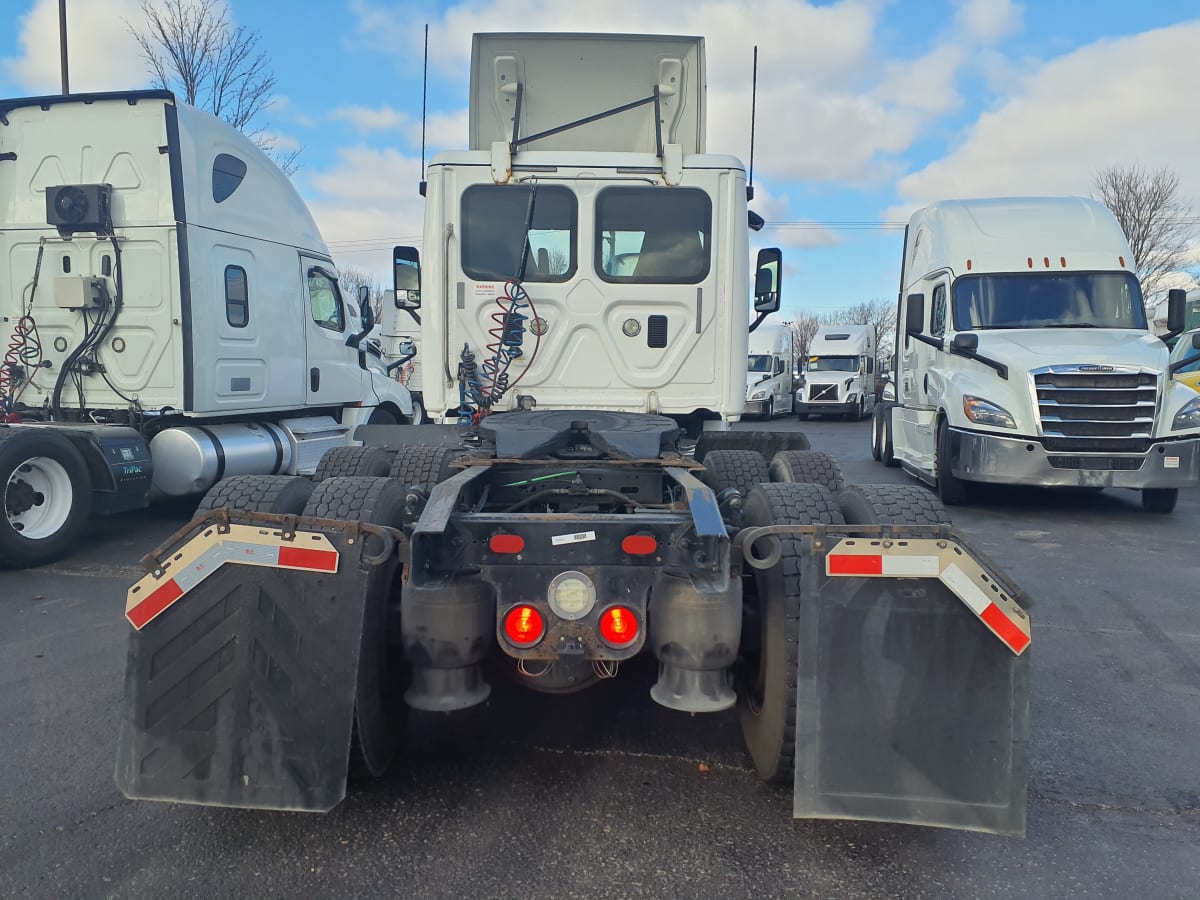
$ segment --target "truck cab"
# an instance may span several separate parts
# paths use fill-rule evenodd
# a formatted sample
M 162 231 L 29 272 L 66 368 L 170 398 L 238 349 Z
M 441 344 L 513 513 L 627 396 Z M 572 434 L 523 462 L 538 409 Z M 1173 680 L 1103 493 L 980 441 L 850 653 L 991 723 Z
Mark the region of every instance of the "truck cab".
M 810 343 L 803 399 L 796 403 L 795 411 L 802 420 L 812 413 L 843 416 L 857 422 L 873 411 L 876 403 L 877 345 L 875 328 L 868 325 L 820 326 Z
M 1149 329 L 1133 257 L 1118 222 L 1103 205 L 1086 198 L 1007 198 L 942 202 L 914 213 L 906 231 L 898 312 L 896 405 L 887 411 L 895 459 L 912 474 L 937 486 L 944 503 L 964 503 L 978 482 L 1141 490 L 1144 507 L 1158 513 L 1173 510 L 1179 487 L 1196 484 L 1200 474 L 1200 397 L 1168 376 L 1168 349 Z M 1172 319 L 1182 324 L 1183 294 L 1172 298 Z
M 792 330 L 790 326 L 778 324 L 762 324 L 750 336 L 747 363 L 746 396 L 745 415 L 758 415 L 769 420 L 774 415 L 791 411 L 795 378 L 793 372 Z

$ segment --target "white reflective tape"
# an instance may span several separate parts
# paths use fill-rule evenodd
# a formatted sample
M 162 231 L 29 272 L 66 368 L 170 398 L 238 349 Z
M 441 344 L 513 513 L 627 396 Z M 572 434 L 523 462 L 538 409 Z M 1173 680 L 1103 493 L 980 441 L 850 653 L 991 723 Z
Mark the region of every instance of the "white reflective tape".
M 552 536 L 552 545 L 556 546 L 583 542 L 596 541 L 596 532 L 592 531 L 586 531 L 571 534 L 557 535 Z
M 917 556 L 889 555 L 885 550 L 882 556 L 882 575 L 898 577 L 937 577 L 940 572 L 940 562 L 937 556 Z
M 219 541 L 208 548 L 193 560 L 190 564 L 174 573 L 174 579 L 183 593 L 190 590 L 223 564 L 227 560 Z
M 224 559 L 229 562 L 273 566 L 278 563 L 280 549 L 278 545 L 263 544 L 223 539 L 221 546 Z
M 951 563 L 941 573 L 941 580 L 977 615 L 982 615 L 992 601 L 956 563 Z

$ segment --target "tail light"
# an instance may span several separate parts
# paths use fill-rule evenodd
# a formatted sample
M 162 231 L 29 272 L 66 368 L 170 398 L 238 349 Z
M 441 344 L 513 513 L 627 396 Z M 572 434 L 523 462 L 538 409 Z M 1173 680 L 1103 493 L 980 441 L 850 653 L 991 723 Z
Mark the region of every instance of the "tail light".
M 616 648 L 624 648 L 634 643 L 638 637 L 640 626 L 636 614 L 629 608 L 622 606 L 614 606 L 604 610 L 600 617 L 599 628 L 601 638 L 608 644 Z
M 636 534 L 625 537 L 620 546 L 625 554 L 633 556 L 642 556 L 654 554 L 657 550 L 657 541 L 653 535 Z
M 502 554 L 517 554 L 522 552 L 525 546 L 525 541 L 520 535 L 504 533 L 499 533 L 492 536 L 489 540 L 489 548 L 493 553 Z
M 527 605 L 520 605 L 511 609 L 504 618 L 504 630 L 506 638 L 515 646 L 521 648 L 531 647 L 539 642 L 545 634 L 545 621 L 543 616 L 535 607 Z

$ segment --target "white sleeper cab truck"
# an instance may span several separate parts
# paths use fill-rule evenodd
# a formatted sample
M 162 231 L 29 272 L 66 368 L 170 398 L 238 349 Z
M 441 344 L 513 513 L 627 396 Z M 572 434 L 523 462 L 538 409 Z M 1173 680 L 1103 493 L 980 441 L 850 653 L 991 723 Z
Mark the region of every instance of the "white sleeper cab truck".
M 793 373 L 792 330 L 790 326 L 777 324 L 763 324 L 750 334 L 747 364 L 747 385 L 745 414 L 761 416 L 768 419 L 777 413 L 788 413 L 792 408 L 794 386 Z
M 1179 487 L 1196 485 L 1200 476 L 1200 395 L 1170 378 L 1167 346 L 1149 330 L 1132 254 L 1118 222 L 1102 204 L 1088 199 L 1065 197 L 945 201 L 915 212 L 906 230 L 899 301 L 895 404 L 885 405 L 873 428 L 873 454 L 936 486 L 944 503 L 966 503 L 976 482 L 1138 490 L 1145 509 L 1166 514 L 1175 507 Z M 1169 316 L 1173 335 L 1182 330 L 1184 295 L 1172 291 Z
M 421 424 L 424 420 L 424 404 L 421 388 L 421 346 L 420 291 L 417 266 L 405 259 L 407 248 L 398 247 L 393 250 L 394 286 L 390 302 L 385 302 L 380 330 L 382 357 L 387 372 L 409 390 L 413 402 L 412 424 Z
M 810 344 L 803 398 L 795 407 L 799 418 L 804 420 L 812 413 L 843 416 L 853 420 L 860 420 L 874 411 L 876 400 L 875 385 L 878 362 L 875 327 L 868 325 L 836 325 L 819 327 Z
M 0 347 L 6 350 L 0 369 L 0 494 L 0 565 L 35 566 L 66 554 L 88 513 L 115 513 L 144 506 L 152 496 L 200 494 L 226 475 L 313 473 L 326 449 L 346 445 L 358 423 L 394 423 L 412 414 L 408 390 L 370 365 L 358 344 L 372 327 L 369 303 L 362 321 L 351 320 L 338 287 L 336 268 L 311 216 L 287 177 L 248 138 L 224 123 L 158 90 L 132 93 L 58 96 L 0 101 Z

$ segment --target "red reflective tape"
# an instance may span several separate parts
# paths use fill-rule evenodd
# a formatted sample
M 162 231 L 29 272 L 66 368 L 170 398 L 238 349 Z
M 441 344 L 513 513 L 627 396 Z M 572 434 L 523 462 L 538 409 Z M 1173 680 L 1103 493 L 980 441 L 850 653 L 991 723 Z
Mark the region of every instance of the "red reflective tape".
M 139 630 L 146 624 L 157 616 L 182 596 L 184 592 L 173 579 L 157 588 L 139 603 L 127 612 L 127 618 L 134 627 Z
M 830 554 L 828 558 L 828 575 L 883 575 L 883 555 L 860 555 Z
M 995 603 L 991 603 L 983 612 L 980 617 L 1000 638 L 1007 645 L 1016 653 L 1020 654 L 1030 643 L 1030 638 L 1014 624 L 1009 619 Z
M 282 546 L 279 548 L 278 566 L 328 572 L 337 572 L 337 552 L 331 551 Z

